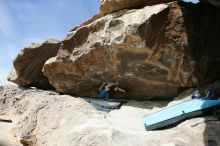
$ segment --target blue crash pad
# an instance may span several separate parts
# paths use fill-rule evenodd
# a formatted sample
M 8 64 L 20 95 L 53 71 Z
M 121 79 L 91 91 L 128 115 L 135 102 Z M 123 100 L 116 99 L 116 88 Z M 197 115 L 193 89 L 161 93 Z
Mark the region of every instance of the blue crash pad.
M 220 105 L 220 100 L 207 100 L 199 98 L 195 99 L 193 99 L 185 102 L 168 107 L 160 111 L 150 115 L 143 117 L 143 121 L 145 125 L 146 130 L 152 130 L 161 128 L 178 122 L 182 120 L 186 119 L 189 117 L 193 117 L 189 114 L 195 113 L 197 112 L 197 114 L 193 114 L 193 116 L 196 116 L 201 115 L 203 111 L 214 107 Z M 197 111 L 202 111 L 200 112 Z

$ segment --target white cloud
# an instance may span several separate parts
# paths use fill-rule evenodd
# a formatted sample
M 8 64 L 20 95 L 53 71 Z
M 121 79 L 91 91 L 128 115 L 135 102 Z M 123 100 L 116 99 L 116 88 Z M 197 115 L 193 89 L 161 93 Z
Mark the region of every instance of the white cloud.
M 200 0 L 182 0 L 185 2 L 190 2 L 196 4 L 200 2 Z
M 2 2 L 0 2 L 0 16 L 1 20 L 0 27 L 0 34 L 3 33 L 4 35 L 8 35 L 12 33 L 14 28 L 13 27 L 13 22 L 8 12 L 5 7 L 4 3 Z

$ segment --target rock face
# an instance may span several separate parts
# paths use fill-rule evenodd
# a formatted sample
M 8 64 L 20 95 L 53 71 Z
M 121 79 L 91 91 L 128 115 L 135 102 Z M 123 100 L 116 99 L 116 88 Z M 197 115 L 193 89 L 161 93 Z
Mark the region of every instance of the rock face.
M 150 6 L 158 4 L 170 2 L 175 1 L 173 0 L 101 0 L 100 13 L 103 14 L 107 14 L 124 9 L 129 9 L 140 8 L 146 6 Z
M 97 96 L 97 89 L 103 81 L 107 81 L 117 77 L 123 88 L 127 89 L 128 93 L 116 95 L 117 97 L 134 98 L 167 97 L 171 97 L 177 94 L 178 87 L 185 86 L 191 86 L 197 84 L 200 80 L 194 76 L 194 63 L 192 57 L 186 53 L 185 49 L 187 48 L 188 43 L 181 10 L 178 4 L 174 3 L 170 5 L 162 4 L 135 10 L 125 10 L 108 15 L 89 24 L 79 28 L 71 32 L 64 41 L 62 46 L 58 53 L 57 57 L 47 61 L 43 69 L 44 73 L 48 78 L 50 82 L 58 91 L 74 95 L 85 96 Z
M 9 77 L 9 80 L 22 86 L 34 86 L 42 88 L 49 88 L 51 84 L 57 91 L 73 95 L 82 96 L 96 97 L 100 85 L 115 78 L 119 81 L 121 87 L 127 90 L 127 93 L 117 95 L 118 98 L 146 99 L 153 98 L 171 98 L 177 95 L 180 88 L 199 86 L 219 79 L 220 65 L 220 50 L 218 49 L 220 46 L 219 36 L 220 32 L 220 11 L 218 7 L 201 3 L 197 5 L 181 2 L 180 3 L 174 2 L 169 3 L 143 7 L 145 5 L 155 4 L 168 1 L 149 1 L 142 5 L 143 1 L 107 1 L 102 1 L 103 11 L 87 21 L 71 30 L 62 43 L 57 42 L 53 43 L 47 43 L 25 49 L 19 54 L 14 63 L 15 68 Z M 105 16 L 105 4 L 106 6 L 106 12 L 111 9 L 110 4 L 113 8 L 124 9 L 123 10 L 112 13 Z M 139 9 L 126 9 L 123 8 L 141 8 Z M 48 50 L 49 47 L 53 51 Z M 42 73 L 42 67 L 44 75 Z
M 168 102 L 153 102 L 147 101 L 143 102 L 129 102 L 120 109 L 107 113 L 101 112 L 96 110 L 83 100 L 79 98 L 75 98 L 67 95 L 59 95 L 53 92 L 29 89 L 27 90 L 10 87 L 4 90 L 0 97 L 0 120 L 3 117 L 10 118 L 13 122 L 13 127 L 12 132 L 23 145 L 34 146 L 83 146 L 87 145 L 92 146 L 126 146 L 141 146 L 145 145 L 150 146 L 198 146 L 207 146 L 212 144 L 219 145 L 220 141 L 219 136 L 220 136 L 219 131 L 220 123 L 217 121 L 205 122 L 205 118 L 197 118 L 185 121 L 177 126 L 166 130 L 149 131 L 145 131 L 141 117 L 155 112 L 167 106 Z M 168 104 L 171 105 L 182 101 L 174 101 Z M 207 117 L 209 120 L 213 117 Z
M 155 5 L 133 10 L 124 10 L 110 14 L 74 29 L 68 34 L 61 47 L 56 58 L 53 58 L 47 61 L 44 67 L 44 73 L 48 78 L 51 84 L 60 92 L 81 96 L 97 96 L 97 90 L 101 83 L 111 80 L 113 78 L 117 78 L 122 87 L 128 90 L 127 94 L 118 94 L 117 97 L 122 98 L 134 98 L 139 99 L 155 97 L 173 97 L 177 95 L 179 87 L 191 87 L 214 81 L 219 78 L 219 73 L 220 59 L 218 46 L 220 46 L 218 34 L 220 34 L 219 27 L 220 13 L 219 8 L 204 4 L 195 5 L 184 3 L 179 6 L 175 1 L 174 3 Z
M 14 61 L 14 69 L 13 69 L 8 77 L 8 80 L 21 86 L 34 86 L 40 88 L 47 89 L 52 87 L 49 83 L 48 79 L 43 75 L 42 70 L 43 67 L 46 61 L 47 60 L 52 57 L 56 56 L 57 53 L 60 46 L 60 40 L 50 39 L 42 43 L 34 44 L 30 46 L 25 48 L 19 53 Z

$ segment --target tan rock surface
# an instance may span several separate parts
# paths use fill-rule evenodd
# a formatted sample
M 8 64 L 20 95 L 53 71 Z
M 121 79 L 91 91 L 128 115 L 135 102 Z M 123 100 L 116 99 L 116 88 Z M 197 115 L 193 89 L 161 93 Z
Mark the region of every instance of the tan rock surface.
M 101 0 L 100 13 L 103 14 L 107 14 L 124 9 L 130 9 L 141 8 L 145 6 L 150 6 L 163 3 L 166 3 L 171 2 L 176 0 Z
M 101 0 L 100 8 L 100 12 L 94 15 L 91 19 L 87 20 L 81 24 L 75 27 L 71 30 L 70 29 L 70 33 L 75 30 L 82 26 L 87 25 L 100 18 L 103 17 L 108 14 L 125 9 L 130 9 L 141 8 L 146 6 L 150 6 L 158 4 L 170 2 L 174 1 L 176 0 Z
M 0 146 L 23 146 L 15 139 L 17 138 L 13 137 L 13 134 L 11 130 L 12 128 L 12 124 L 7 122 L 4 122 L 0 121 Z
M 135 98 L 168 97 L 176 96 L 178 87 L 191 86 L 198 83 L 198 76 L 194 76 L 194 67 L 189 65 L 194 60 L 183 50 L 187 44 L 187 38 L 185 30 L 183 26 L 183 20 L 181 11 L 177 3 L 170 5 L 163 4 L 136 10 L 126 10 L 108 15 L 95 21 L 90 24 L 80 27 L 70 33 L 64 41 L 62 46 L 58 53 L 57 57 L 47 61 L 44 67 L 44 73 L 48 78 L 51 84 L 60 92 L 82 96 L 97 96 L 97 90 L 103 81 L 107 81 L 117 77 L 123 88 L 127 89 L 128 93 L 116 95 L 119 97 L 128 98 L 130 97 Z
M 180 124 L 176 127 L 168 129 L 155 131 L 145 131 L 142 121 L 142 116 L 155 112 L 167 106 L 168 102 L 153 102 L 147 101 L 143 102 L 131 101 L 127 104 L 123 105 L 121 109 L 106 113 L 96 110 L 83 100 L 79 98 L 75 98 L 67 95 L 59 95 L 50 91 L 44 91 L 32 89 L 27 90 L 14 88 L 11 87 L 5 90 L 0 99 L 0 116 L 10 117 L 13 122 L 13 130 L 14 134 L 23 144 L 27 144 L 31 146 L 61 146 L 83 146 L 87 145 L 94 146 L 144 146 L 142 145 L 152 146 L 206 146 L 210 143 L 215 143 L 218 145 L 220 143 L 218 130 L 220 125 L 218 121 L 205 122 L 206 118 L 212 119 L 211 117 L 199 118 L 188 120 Z M 168 104 L 172 105 L 172 102 Z
M 42 43 L 34 43 L 20 51 L 20 52 L 15 59 L 13 63 L 14 67 L 8 77 L 8 80 L 21 86 L 33 86 L 41 88 L 50 88 L 52 87 L 49 83 L 47 78 L 43 75 L 42 70 L 44 63 L 50 58 L 56 56 L 57 53 L 60 46 L 60 40 L 50 39 Z

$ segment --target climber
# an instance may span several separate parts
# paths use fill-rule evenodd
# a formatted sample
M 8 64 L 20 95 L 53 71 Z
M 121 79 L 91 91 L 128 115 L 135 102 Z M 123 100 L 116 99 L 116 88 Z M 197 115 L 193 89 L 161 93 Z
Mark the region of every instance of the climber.
M 191 99 L 192 97 L 192 99 L 201 97 L 201 95 L 198 89 L 196 89 L 192 94 Z
M 114 94 L 118 91 L 122 92 L 126 92 L 127 91 L 123 89 L 118 87 L 118 83 L 116 79 L 112 79 L 112 81 L 107 83 L 104 82 L 99 89 L 99 96 L 103 99 L 107 99 L 112 98 Z

